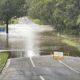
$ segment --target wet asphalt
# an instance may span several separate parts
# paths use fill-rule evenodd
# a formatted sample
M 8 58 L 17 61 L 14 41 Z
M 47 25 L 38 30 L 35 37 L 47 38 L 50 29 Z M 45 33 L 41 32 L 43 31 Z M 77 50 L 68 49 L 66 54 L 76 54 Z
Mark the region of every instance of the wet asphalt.
M 0 78 L 0 80 L 80 80 L 80 59 L 72 57 L 68 57 L 61 61 L 63 62 L 67 65 L 70 66 L 68 67 L 61 63 L 57 60 L 55 60 L 50 56 L 41 56 L 43 57 L 39 56 L 41 57 L 34 57 L 32 58 L 33 64 L 32 63 L 30 59 L 31 58 L 26 57 L 28 58 L 19 58 L 11 59 L 9 66 L 3 70 L 3 72 Z M 41 75 L 43 78 L 40 78 Z M 71 67 L 73 69 L 68 68 Z M 35 67 L 33 65 L 34 63 Z M 71 59 L 66 59 L 69 58 Z M 79 72 L 74 72 L 77 71 Z M 74 66 L 75 64 L 75 68 Z

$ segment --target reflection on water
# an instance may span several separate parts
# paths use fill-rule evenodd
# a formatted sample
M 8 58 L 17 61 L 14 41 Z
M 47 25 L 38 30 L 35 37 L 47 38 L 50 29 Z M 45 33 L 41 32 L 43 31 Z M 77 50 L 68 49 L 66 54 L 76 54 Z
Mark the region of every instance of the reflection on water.
M 36 56 L 35 52 L 31 51 L 33 50 L 28 50 L 27 55 L 29 57 L 31 57 Z

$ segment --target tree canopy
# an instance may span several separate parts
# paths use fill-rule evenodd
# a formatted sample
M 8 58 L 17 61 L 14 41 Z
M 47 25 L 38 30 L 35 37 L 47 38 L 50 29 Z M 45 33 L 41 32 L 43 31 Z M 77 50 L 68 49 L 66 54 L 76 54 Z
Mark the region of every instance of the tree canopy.
M 66 0 L 68 1 L 64 0 L 30 0 L 30 4 L 28 10 L 28 15 L 35 19 L 36 19 L 36 18 L 41 20 L 44 24 L 49 24 L 55 26 L 56 31 L 60 32 L 61 34 L 61 32 L 73 34 L 80 34 L 80 0 Z
M 20 17 L 26 15 L 26 13 L 27 11 L 27 15 L 33 18 L 34 19 L 38 19 L 44 24 L 52 25 L 56 28 L 54 29 L 60 33 L 78 34 L 80 34 L 80 0 L 66 0 L 68 1 L 64 0 L 1 0 L 0 3 L 0 20 L 2 20 L 6 22 L 6 25 L 11 18 L 17 16 L 15 17 Z
M 1 0 L 0 3 L 0 19 L 6 21 L 6 20 L 10 20 L 11 18 L 15 16 L 18 17 L 23 16 L 25 11 L 24 12 L 25 5 L 24 7 L 25 1 L 26 0 Z
M 4 21 L 7 25 L 6 27 L 8 28 L 8 26 L 9 20 L 13 17 L 17 17 L 24 16 L 26 12 L 25 7 L 25 0 L 0 0 L 0 20 Z M 8 29 L 7 28 L 7 30 L 8 30 Z M 7 32 L 8 34 L 8 31 Z

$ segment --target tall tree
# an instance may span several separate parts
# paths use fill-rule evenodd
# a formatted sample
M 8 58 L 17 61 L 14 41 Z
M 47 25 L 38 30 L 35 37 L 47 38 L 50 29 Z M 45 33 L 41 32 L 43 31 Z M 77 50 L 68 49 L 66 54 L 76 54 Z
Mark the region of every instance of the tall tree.
M 7 37 L 8 39 L 8 26 L 9 22 L 11 19 L 11 18 L 16 16 L 17 17 L 24 16 L 26 12 L 25 9 L 25 0 L 0 0 L 0 20 L 4 21 L 6 25 L 6 29 Z
M 28 15 L 35 19 L 39 19 L 45 24 L 49 24 L 54 26 L 56 31 L 60 32 L 61 33 L 65 32 L 64 33 L 76 34 L 80 34 L 80 0 L 66 0 L 68 1 L 64 0 L 31 0 L 28 11 Z
M 52 17 L 52 16 L 54 8 L 55 0 L 32 0 L 28 11 L 28 15 L 31 16 L 31 17 L 36 19 L 37 18 L 41 20 L 44 24 L 52 24 L 52 19 L 51 21 Z

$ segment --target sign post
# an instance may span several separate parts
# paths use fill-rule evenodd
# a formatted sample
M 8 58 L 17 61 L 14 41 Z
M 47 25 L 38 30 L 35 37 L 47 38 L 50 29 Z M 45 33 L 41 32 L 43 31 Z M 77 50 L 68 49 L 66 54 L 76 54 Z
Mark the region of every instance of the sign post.
M 63 60 L 64 58 L 63 52 L 55 51 L 54 50 L 54 54 L 53 58 L 59 60 Z

